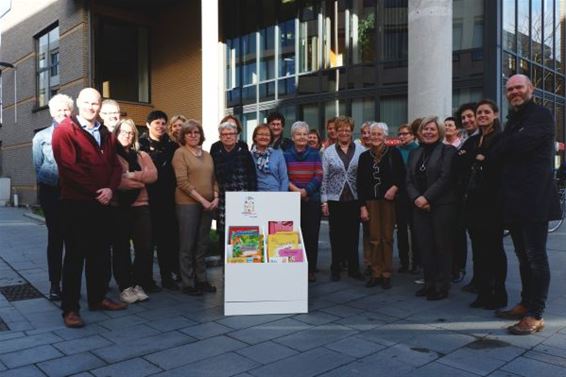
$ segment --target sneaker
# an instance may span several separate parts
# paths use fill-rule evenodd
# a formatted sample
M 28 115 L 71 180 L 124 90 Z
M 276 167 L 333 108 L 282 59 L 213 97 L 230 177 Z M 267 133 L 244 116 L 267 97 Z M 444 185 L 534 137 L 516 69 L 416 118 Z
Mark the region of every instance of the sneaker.
M 414 280 L 414 283 L 418 285 L 422 285 L 426 283 L 425 282 L 424 278 L 422 278 Z
M 544 328 L 544 319 L 537 319 L 531 316 L 526 316 L 514 325 L 507 328 L 509 332 L 514 335 L 530 335 L 542 331 Z
M 149 299 L 149 296 L 147 295 L 142 287 L 138 285 L 136 285 L 133 289 L 133 290 L 137 297 L 139 302 L 145 301 Z
M 60 301 L 61 299 L 61 292 L 60 288 L 58 284 L 52 284 L 49 293 L 48 300 L 51 301 Z
M 139 299 L 136 293 L 132 287 L 128 287 L 121 292 L 120 296 L 120 300 L 125 303 L 130 304 L 132 304 L 138 301 Z

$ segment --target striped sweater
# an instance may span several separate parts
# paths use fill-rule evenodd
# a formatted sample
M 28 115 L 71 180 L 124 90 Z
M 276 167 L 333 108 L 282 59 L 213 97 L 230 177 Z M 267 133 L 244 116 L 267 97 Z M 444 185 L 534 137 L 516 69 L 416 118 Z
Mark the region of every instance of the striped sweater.
M 285 151 L 284 155 L 287 165 L 287 170 L 290 182 L 300 188 L 303 188 L 307 191 L 309 198 L 316 200 L 320 200 L 320 188 L 322 180 L 322 165 L 319 151 L 308 146 L 304 152 L 298 152 L 293 145 Z

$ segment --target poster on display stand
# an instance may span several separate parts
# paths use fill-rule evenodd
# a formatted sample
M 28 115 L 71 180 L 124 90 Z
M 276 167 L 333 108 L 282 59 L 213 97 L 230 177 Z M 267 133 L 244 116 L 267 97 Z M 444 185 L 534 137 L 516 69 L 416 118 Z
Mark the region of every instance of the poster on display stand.
M 300 224 L 300 194 L 295 192 L 226 192 L 225 257 L 224 315 L 244 315 L 308 313 L 308 266 Z M 263 245 L 263 257 L 248 258 L 249 262 L 242 262 L 242 258 L 235 258 L 231 241 L 234 232 L 241 231 L 245 235 L 247 229 L 256 229 L 264 236 L 259 238 Z M 284 232 L 286 227 L 292 228 L 292 233 L 298 234 L 298 247 L 281 251 L 281 255 L 292 255 L 284 253 L 300 253 L 290 257 L 271 257 L 268 253 L 268 234 L 280 227 Z M 240 263 L 232 263 L 236 259 Z

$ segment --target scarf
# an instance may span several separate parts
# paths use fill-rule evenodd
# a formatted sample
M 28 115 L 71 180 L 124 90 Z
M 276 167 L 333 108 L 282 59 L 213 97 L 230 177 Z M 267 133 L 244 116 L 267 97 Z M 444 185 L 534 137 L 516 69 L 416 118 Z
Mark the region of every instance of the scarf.
M 251 151 L 253 155 L 256 162 L 256 166 L 257 170 L 267 174 L 268 173 L 270 172 L 269 167 L 269 159 L 271 152 L 272 154 L 273 149 L 272 147 L 268 147 L 264 152 L 257 150 L 255 143 L 252 147 Z

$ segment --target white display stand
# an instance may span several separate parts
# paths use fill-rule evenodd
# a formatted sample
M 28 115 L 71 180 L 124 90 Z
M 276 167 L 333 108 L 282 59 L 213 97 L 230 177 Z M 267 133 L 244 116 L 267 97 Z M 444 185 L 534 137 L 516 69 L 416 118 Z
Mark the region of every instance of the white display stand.
M 268 263 L 268 258 L 262 263 L 225 263 L 225 296 L 224 315 L 230 315 L 308 313 L 308 262 L 305 254 L 303 263 Z M 293 221 L 294 231 L 299 232 L 301 240 L 301 248 L 305 251 L 300 225 L 300 194 L 295 192 L 226 192 L 226 242 L 228 242 L 228 231 L 230 226 L 259 226 L 267 237 L 268 221 Z M 226 244 L 226 261 L 231 247 Z

